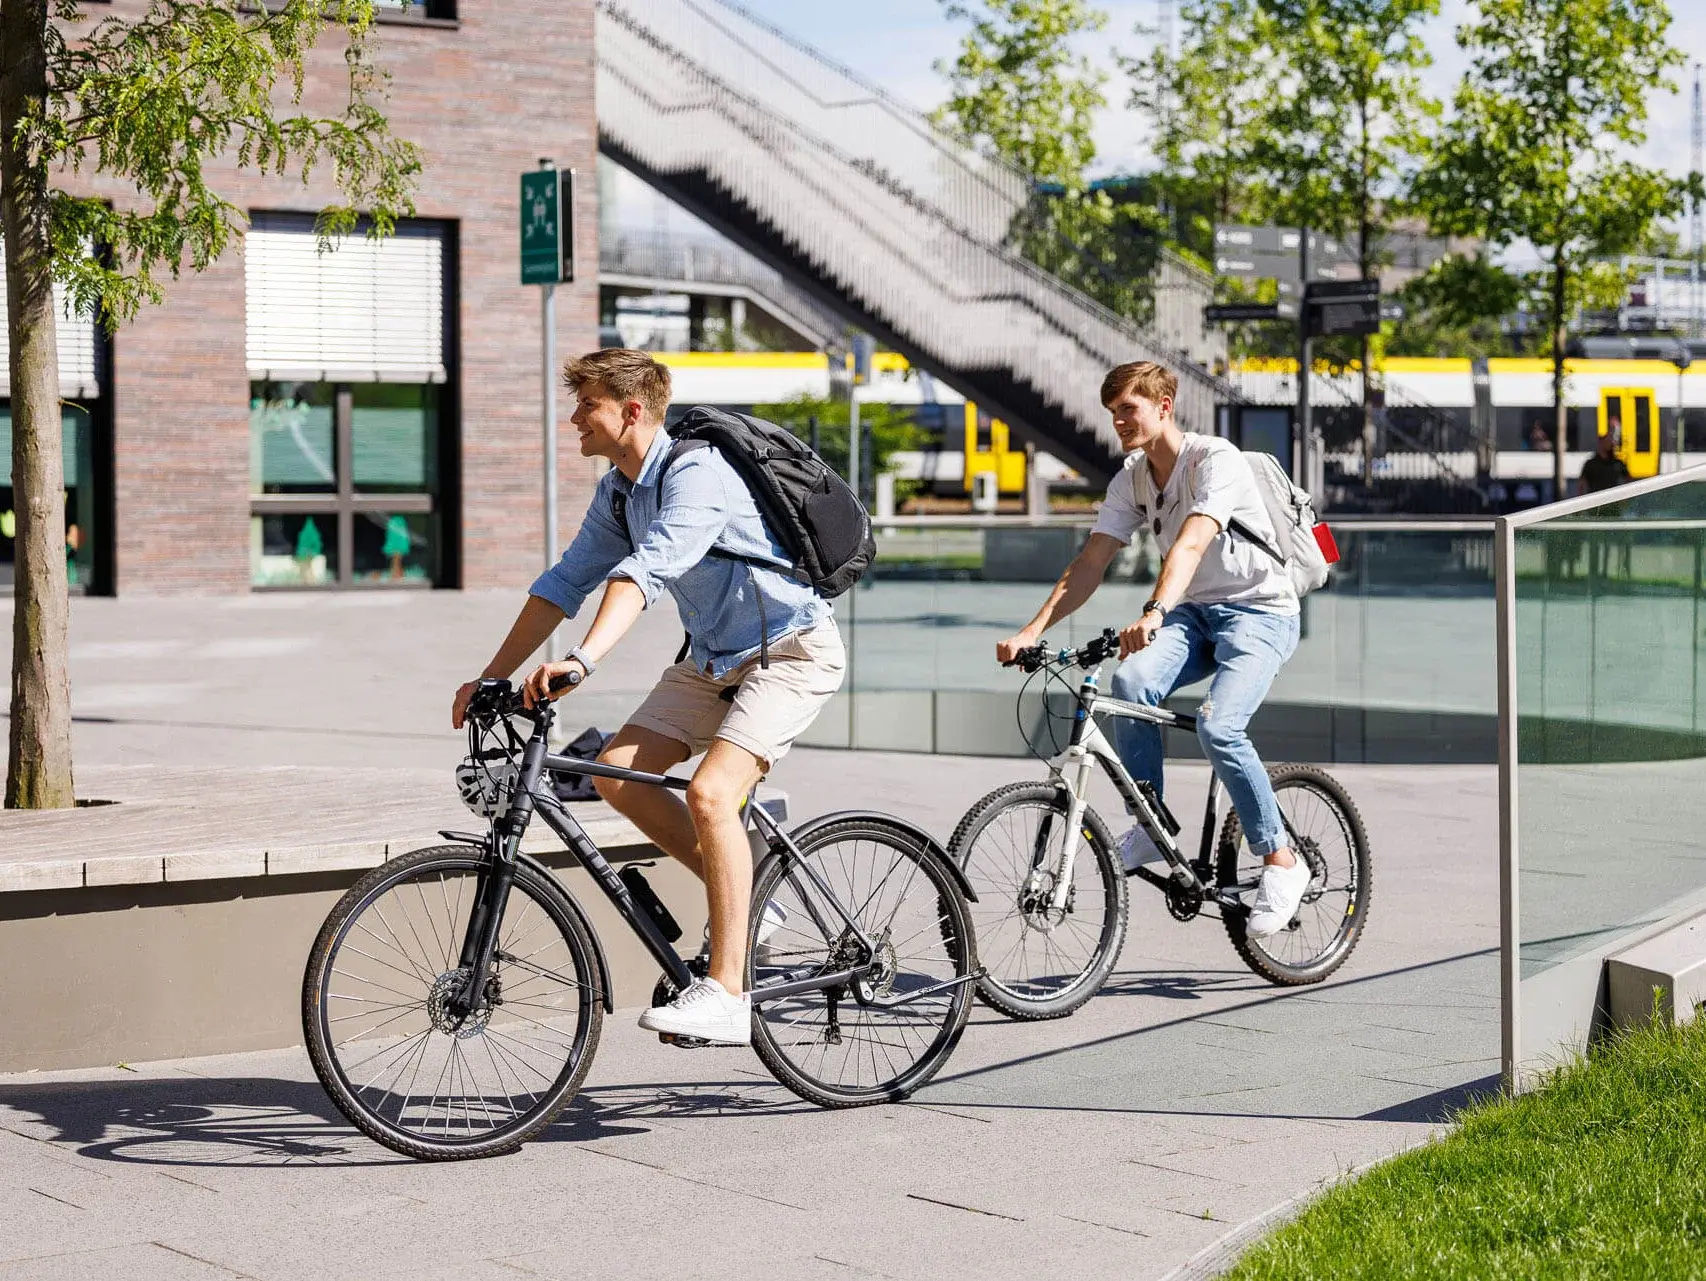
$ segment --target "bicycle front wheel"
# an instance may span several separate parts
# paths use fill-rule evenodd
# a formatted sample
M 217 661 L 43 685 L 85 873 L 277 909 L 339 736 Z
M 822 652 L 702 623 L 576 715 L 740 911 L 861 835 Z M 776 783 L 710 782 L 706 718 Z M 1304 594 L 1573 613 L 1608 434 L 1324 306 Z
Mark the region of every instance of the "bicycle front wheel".
M 311 951 L 303 986 L 303 1030 L 314 1069 L 337 1107 L 363 1133 L 398 1153 L 425 1160 L 467 1159 L 509 1152 L 547 1127 L 579 1088 L 597 1045 L 603 1015 L 595 947 L 579 908 L 553 881 L 525 864 L 517 868 L 493 961 L 470 1013 L 458 1014 L 455 1003 L 469 983 L 459 958 L 486 859 L 468 846 L 441 846 L 406 854 L 368 873 L 335 905 Z
M 1373 889 L 1369 844 L 1359 811 L 1339 782 L 1314 766 L 1287 764 L 1272 767 L 1268 772 L 1295 853 L 1310 865 L 1312 876 L 1297 913 L 1288 926 L 1269 938 L 1249 938 L 1244 914 L 1226 913 L 1225 928 L 1236 951 L 1253 971 L 1273 983 L 1292 987 L 1322 982 L 1348 959 L 1361 935 Z M 1253 901 L 1264 860 L 1249 849 L 1235 810 L 1225 818 L 1218 849 L 1218 877 L 1221 887 L 1236 889 L 1247 903 Z
M 1014 1019 L 1039 1020 L 1069 1015 L 1098 992 L 1119 957 L 1128 923 L 1128 892 L 1125 873 L 1103 820 L 1087 806 L 1064 904 L 1057 908 L 1053 902 L 1064 859 L 1069 793 L 1050 783 L 1020 783 L 997 789 L 975 804 L 963 818 L 949 845 L 950 855 L 959 861 L 979 899 L 971 908 L 986 972 L 977 985 L 980 998 L 997 1010 Z
M 942 859 L 883 825 L 852 819 L 820 829 L 802 844 L 799 858 L 786 848 L 767 857 L 756 875 L 748 987 L 754 993 L 753 1048 L 778 1081 L 806 1100 L 827 1107 L 850 1107 L 904 1099 L 926 1083 L 950 1057 L 968 1019 L 977 953 L 966 900 Z M 763 984 L 845 971 L 870 964 L 865 978 L 768 1002 L 761 997 Z M 875 946 L 875 955 L 868 957 L 835 904 L 839 904 Z M 802 861 L 816 871 L 816 881 L 802 869 Z

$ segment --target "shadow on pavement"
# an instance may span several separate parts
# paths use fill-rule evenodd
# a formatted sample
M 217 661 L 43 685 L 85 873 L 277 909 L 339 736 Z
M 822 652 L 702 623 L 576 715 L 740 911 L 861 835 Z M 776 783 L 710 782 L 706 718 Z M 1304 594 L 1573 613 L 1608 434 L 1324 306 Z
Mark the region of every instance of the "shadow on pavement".
M 0 1088 L 0 1123 L 21 1136 L 75 1146 L 79 1155 L 93 1159 L 139 1164 L 207 1167 L 362 1166 L 412 1163 L 371 1142 L 348 1123 L 317 1083 L 265 1077 L 187 1077 L 41 1083 Z M 537 1142 L 583 1142 L 648 1133 L 647 1119 L 786 1115 L 815 1110 L 769 1082 L 617 1085 L 583 1090 Z M 45 1136 L 24 1118 L 32 1118 L 55 1131 Z
M 1359 1120 L 1440 1123 L 1452 1122 L 1466 1108 L 1498 1095 L 1502 1088 L 1502 1078 L 1496 1074 L 1365 1114 Z

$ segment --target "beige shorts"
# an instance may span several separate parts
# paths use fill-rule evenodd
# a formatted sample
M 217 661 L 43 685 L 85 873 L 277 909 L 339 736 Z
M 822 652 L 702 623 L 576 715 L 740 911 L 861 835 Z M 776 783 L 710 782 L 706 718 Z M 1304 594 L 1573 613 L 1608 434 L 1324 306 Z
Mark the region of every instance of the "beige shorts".
M 763 668 L 757 655 L 720 678 L 709 677 L 687 660 L 671 666 L 627 722 L 685 744 L 692 755 L 706 750 L 714 738 L 726 740 L 774 766 L 840 688 L 846 669 L 845 648 L 836 626 L 831 622 L 791 633 L 768 645 L 769 667 Z M 730 702 L 724 691 L 738 687 Z

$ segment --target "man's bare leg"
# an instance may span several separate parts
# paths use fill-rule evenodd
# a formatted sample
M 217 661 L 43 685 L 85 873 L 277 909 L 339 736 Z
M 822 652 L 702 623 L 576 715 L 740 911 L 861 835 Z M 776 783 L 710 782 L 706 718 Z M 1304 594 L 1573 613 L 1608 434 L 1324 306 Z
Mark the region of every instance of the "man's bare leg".
M 598 795 L 637 826 L 654 844 L 704 879 L 693 822 L 686 804 L 673 791 L 654 786 L 600 777 L 593 779 Z M 616 733 L 598 758 L 603 763 L 644 772 L 663 773 L 689 758 L 688 746 L 650 729 L 628 725 Z
M 741 812 L 742 801 L 765 773 L 766 763 L 747 750 L 719 738 L 713 742 L 687 788 L 687 808 L 697 835 L 709 910 L 711 945 L 709 974 L 733 996 L 742 994 L 753 872 L 752 854 Z

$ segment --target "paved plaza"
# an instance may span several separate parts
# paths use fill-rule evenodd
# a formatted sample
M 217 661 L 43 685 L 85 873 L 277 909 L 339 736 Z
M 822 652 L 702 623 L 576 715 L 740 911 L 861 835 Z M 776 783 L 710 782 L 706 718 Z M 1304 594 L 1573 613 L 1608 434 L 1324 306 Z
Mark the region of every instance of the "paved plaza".
M 1206 1268 L 1279 1208 L 1434 1131 L 1453 1104 L 1493 1085 L 1497 1070 L 1496 778 L 1486 766 L 1335 766 L 1364 812 L 1376 857 L 1370 927 L 1352 961 L 1327 985 L 1287 993 L 1258 980 L 1238 963 L 1216 921 L 1180 925 L 1140 886 L 1123 960 L 1104 993 L 1068 1020 L 1015 1025 L 979 1008 L 953 1060 L 911 1104 L 834 1113 L 807 1106 L 773 1083 L 750 1052 L 667 1050 L 621 1011 L 610 1021 L 583 1094 L 545 1139 L 506 1159 L 434 1167 L 401 1161 L 355 1134 L 316 1085 L 301 1049 L 0 1078 L 0 1280 L 15 1277 L 862 1277 L 1161 1277 L 1195 1259 Z M 448 769 L 464 749 L 444 723 L 450 687 L 482 662 L 514 611 L 513 595 L 415 593 L 194 601 L 86 600 L 73 606 L 78 758 L 87 767 L 340 766 L 364 771 Z M 797 818 L 856 803 L 894 809 L 944 836 L 977 795 L 1037 768 L 1020 761 L 797 749 L 774 772 Z M 673 619 L 660 612 L 577 699 L 575 720 L 613 728 L 679 642 Z M 1171 771 L 1170 797 L 1182 814 L 1200 803 L 1203 767 L 1181 762 Z M 313 799 L 292 793 L 288 821 L 311 825 Z

